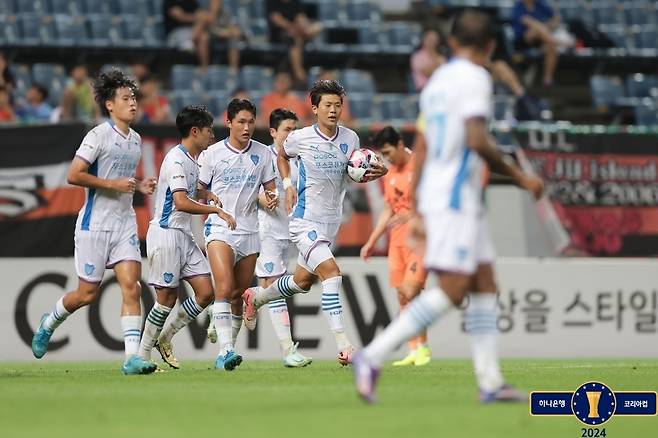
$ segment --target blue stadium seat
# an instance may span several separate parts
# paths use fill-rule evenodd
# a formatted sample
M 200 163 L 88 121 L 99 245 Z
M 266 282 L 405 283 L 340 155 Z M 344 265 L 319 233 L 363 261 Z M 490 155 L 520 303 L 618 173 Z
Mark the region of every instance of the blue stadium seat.
M 635 47 L 639 49 L 654 49 L 658 48 L 658 32 L 654 26 L 643 26 L 635 35 Z
M 169 103 L 172 114 L 178 114 L 183 107 L 190 105 L 204 105 L 208 106 L 208 101 L 206 93 L 187 90 L 183 91 L 179 90 L 170 93 L 169 96 Z
M 150 47 L 160 47 L 166 44 L 164 28 L 162 21 L 153 17 L 146 19 L 143 30 L 143 39 L 145 46 Z
M 34 82 L 41 84 L 47 88 L 49 92 L 48 101 L 51 105 L 56 106 L 58 105 L 62 94 L 66 85 L 67 79 L 66 72 L 63 66 L 59 64 L 37 63 L 32 65 L 32 77 Z
M 371 23 L 380 21 L 381 15 L 379 11 L 371 1 L 367 0 L 356 0 L 345 3 L 345 14 L 348 21 L 353 22 L 358 22 L 362 24 L 365 22 Z
M 339 16 L 341 11 L 339 4 L 334 0 L 325 0 L 317 3 L 318 13 L 318 20 L 327 26 L 331 26 L 336 24 L 339 20 Z
M 121 45 L 131 47 L 140 47 L 144 46 L 144 39 L 145 17 L 143 17 L 138 15 L 124 14 L 119 17 L 121 33 Z
M 411 51 L 418 42 L 420 34 L 420 31 L 407 23 L 401 22 L 396 23 L 394 22 L 389 24 L 388 31 L 389 44 L 396 47 L 398 50 Z
M 256 0 L 252 0 L 247 3 L 246 7 L 238 8 L 238 11 L 244 11 L 248 16 L 249 20 L 260 20 L 262 19 L 267 20 L 267 9 L 264 1 Z
M 151 9 L 149 3 L 151 2 L 148 0 L 116 0 L 117 12 L 122 15 L 131 15 L 136 16 L 147 17 L 152 15 Z
M 598 108 L 607 109 L 608 107 L 616 105 L 624 96 L 623 86 L 620 78 L 597 75 L 595 75 L 590 78 L 590 89 L 594 105 Z
M 80 16 L 65 15 L 61 14 L 56 14 L 54 17 L 54 23 L 57 36 L 55 41 L 59 45 L 67 46 L 80 45 L 87 45 L 88 39 L 84 17 Z
M 0 1 L 0 16 L 9 15 L 13 14 L 15 11 L 15 9 L 13 1 L 9 0 L 3 0 L 5 1 Z
M 634 110 L 635 114 L 635 121 L 637 125 L 652 126 L 658 125 L 658 109 L 652 101 L 648 101 L 648 102 L 635 106 Z
M 17 13 L 24 13 L 45 14 L 49 12 L 49 7 L 48 3 L 44 0 L 18 0 L 15 4 Z
M 86 0 L 82 0 L 84 12 L 87 14 L 100 14 L 107 15 L 115 13 L 115 8 L 113 6 L 113 1 Z
M 20 43 L 21 39 L 20 33 L 16 16 L 4 16 L 0 15 L 0 41 L 2 41 L 2 44 L 11 45 L 16 45 Z
M 22 94 L 28 89 L 32 82 L 32 79 L 29 66 L 24 64 L 12 64 L 10 69 L 14 77 L 15 85 L 15 90 Z
M 232 91 L 236 86 L 237 78 L 230 74 L 229 67 L 222 65 L 210 65 L 203 80 L 203 88 L 209 91 Z
M 606 26 L 599 26 L 599 31 L 603 32 L 618 48 L 623 48 L 627 49 L 630 48 L 629 39 L 624 26 L 618 25 L 608 25 Z
M 354 69 L 345 69 L 340 72 L 339 80 L 349 93 L 361 93 L 374 94 L 376 91 L 376 87 L 371 73 L 370 72 Z
M 242 67 L 240 71 L 240 86 L 250 91 L 251 92 L 256 91 L 269 92 L 272 88 L 272 79 L 273 73 L 271 68 L 258 66 L 247 65 Z
M 415 121 L 418 117 L 420 109 L 419 108 L 419 94 L 412 94 L 406 98 L 405 107 L 406 119 L 411 121 Z
M 231 97 L 229 93 L 222 91 L 214 91 L 209 94 L 208 110 L 216 117 L 221 116 L 226 109 L 228 103 Z
M 626 17 L 626 21 L 628 25 L 642 26 L 656 23 L 655 22 L 655 9 L 647 3 L 633 3 L 625 5 L 624 9 Z
M 348 97 L 349 107 L 351 115 L 363 123 L 372 120 L 374 115 L 373 112 L 373 95 L 369 93 L 350 93 Z
M 623 16 L 618 6 L 614 3 L 603 3 L 592 9 L 593 13 L 596 23 L 600 25 L 623 24 Z
M 649 97 L 658 98 L 658 76 L 654 75 L 646 75 L 639 73 L 626 77 L 627 96 L 631 98 L 647 98 Z
M 53 14 L 62 14 L 79 15 L 83 13 L 83 9 L 82 4 L 80 0 L 50 0 L 51 4 L 51 9 Z
M 371 52 L 378 52 L 384 48 L 389 44 L 388 34 L 385 32 L 381 32 L 380 26 L 377 25 L 373 26 L 363 26 L 358 28 L 359 42 L 362 51 Z
M 153 16 L 158 16 L 162 17 L 163 15 L 163 0 L 150 0 L 148 3 L 150 7 L 150 15 Z
M 407 112 L 405 111 L 407 95 L 394 93 L 378 94 L 375 99 L 375 104 L 379 110 L 381 121 L 388 123 L 394 121 L 396 122 L 406 120 L 407 116 Z
M 86 15 L 90 39 L 89 42 L 92 46 L 97 46 L 101 47 L 106 46 L 115 46 L 119 44 L 121 32 L 118 26 L 113 21 L 109 15 L 93 14 L 93 15 Z
M 199 91 L 203 90 L 203 76 L 198 71 L 198 67 L 194 65 L 186 65 L 181 64 L 177 65 L 173 65 L 171 70 L 170 83 L 171 90 L 190 90 Z
M 50 16 L 43 16 L 35 14 L 21 14 L 19 17 L 19 21 L 21 32 L 21 44 L 30 46 L 35 45 L 52 44 L 55 39 L 55 34 L 52 19 Z

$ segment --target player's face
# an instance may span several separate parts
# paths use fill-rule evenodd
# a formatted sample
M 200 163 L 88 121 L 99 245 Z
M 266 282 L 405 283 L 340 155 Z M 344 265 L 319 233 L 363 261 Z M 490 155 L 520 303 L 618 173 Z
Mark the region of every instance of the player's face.
M 233 119 L 228 121 L 228 125 L 231 136 L 239 141 L 244 145 L 249 141 L 252 136 L 255 129 L 255 117 L 250 111 L 242 110 L 237 113 Z
M 339 121 L 342 111 L 342 101 L 340 96 L 336 95 L 330 95 L 326 94 L 321 96 L 320 100 L 317 106 L 313 106 L 312 109 L 317 118 L 320 125 L 330 127 L 335 127 Z
M 211 127 L 205 127 L 201 128 L 195 127 L 191 128 L 194 130 L 193 135 L 198 146 L 201 151 L 206 150 L 210 145 L 214 143 L 214 133 L 212 125 Z
M 106 101 L 106 106 L 112 117 L 127 123 L 131 123 L 136 118 L 137 110 L 137 104 L 134 92 L 130 87 L 123 87 L 116 90 L 116 93 L 113 99 Z
M 297 128 L 297 121 L 292 119 L 288 119 L 282 121 L 276 130 L 270 127 L 270 133 L 275 143 L 275 144 L 282 145 L 285 141 L 289 134 Z

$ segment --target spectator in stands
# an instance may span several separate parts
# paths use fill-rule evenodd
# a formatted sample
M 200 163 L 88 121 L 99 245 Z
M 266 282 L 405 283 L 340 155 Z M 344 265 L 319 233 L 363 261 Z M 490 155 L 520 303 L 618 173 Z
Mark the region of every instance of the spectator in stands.
M 231 14 L 227 7 L 223 7 L 223 0 L 211 0 L 209 7 L 209 12 L 211 19 L 211 25 L 209 29 L 211 34 L 221 40 L 225 40 L 227 44 L 227 53 L 228 63 L 231 73 L 237 74 L 239 68 L 240 62 L 239 42 L 243 38 L 243 34 L 242 30 Z
M 171 121 L 170 107 L 166 97 L 160 93 L 157 81 L 151 76 L 146 76 L 142 79 L 139 91 L 139 110 L 141 114 L 139 118 L 140 122 L 151 123 L 162 123 Z
M 79 63 L 72 68 L 69 81 L 64 91 L 61 104 L 62 110 L 61 118 L 65 120 L 69 120 L 73 119 L 77 120 L 90 121 L 100 119 L 100 109 L 95 103 L 91 83 L 86 65 Z
M 5 87 L 10 93 L 13 89 L 15 81 L 14 77 L 9 68 L 9 65 L 5 55 L 3 52 L 0 52 L 0 86 Z
M 130 71 L 131 75 L 135 80 L 140 87 L 142 82 L 146 78 L 150 76 L 150 69 L 147 63 L 141 62 L 134 62 L 130 67 Z
M 324 29 L 320 23 L 309 21 L 303 10 L 303 6 L 300 0 L 267 0 L 267 10 L 269 22 L 270 36 L 271 43 L 284 43 L 289 46 L 288 55 L 294 79 L 305 84 L 307 76 L 303 64 L 303 50 L 305 42 L 315 37 Z
M 26 104 L 19 107 L 16 112 L 17 117 L 22 121 L 31 122 L 46 122 L 50 121 L 51 115 L 54 109 L 45 101 L 48 97 L 48 90 L 42 85 L 38 83 L 33 83 L 26 93 Z
M 352 115 L 350 109 L 349 105 L 348 96 L 343 96 L 343 106 L 340 120 L 340 124 L 347 127 L 352 128 L 355 124 L 355 120 Z M 322 69 L 315 80 L 338 80 L 338 73 L 334 70 L 326 69 Z M 312 114 L 310 94 L 306 93 L 306 107 L 308 110 L 309 117 Z
M 6 87 L 0 86 L 0 123 L 6 122 L 10 122 L 15 120 L 15 113 L 10 101 L 10 92 Z
M 269 116 L 271 112 L 278 108 L 283 108 L 288 109 L 296 113 L 302 126 L 307 124 L 309 117 L 309 109 L 302 99 L 296 95 L 291 91 L 292 87 L 292 80 L 291 75 L 287 72 L 280 72 L 275 75 L 273 83 L 273 90 L 261 99 L 259 112 L 260 114 L 260 124 L 264 126 L 269 126 Z
M 445 62 L 445 57 L 439 52 L 440 38 L 439 34 L 436 30 L 430 29 L 426 29 L 423 33 L 421 46 L 417 51 L 412 54 L 410 63 L 412 76 L 416 91 L 420 92 L 428 81 L 434 70 Z
M 558 54 L 557 45 L 552 33 L 558 26 L 560 22 L 560 18 L 546 0 L 517 0 L 513 10 L 512 22 L 515 38 L 515 45 L 518 50 L 525 50 L 535 47 L 541 47 L 544 54 L 544 64 L 543 81 L 544 85 L 552 85 L 558 60 Z
M 196 52 L 201 69 L 205 71 L 210 62 L 208 25 L 209 27 L 212 18 L 209 11 L 200 8 L 196 0 L 164 0 L 164 25 L 168 46 L 187 51 Z

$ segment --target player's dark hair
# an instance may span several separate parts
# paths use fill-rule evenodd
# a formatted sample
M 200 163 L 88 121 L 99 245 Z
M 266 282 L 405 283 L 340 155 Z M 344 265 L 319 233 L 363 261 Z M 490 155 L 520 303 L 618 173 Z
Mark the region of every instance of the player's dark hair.
M 48 98 L 49 93 L 47 88 L 43 85 L 37 82 L 34 82 L 31 87 L 35 89 L 40 93 L 43 102 L 44 101 Z
M 288 109 L 284 108 L 277 108 L 271 112 L 269 119 L 269 127 L 276 130 L 284 120 L 293 120 L 297 122 L 299 119 L 297 115 L 292 111 Z
M 105 105 L 105 101 L 115 99 L 117 89 L 125 87 L 130 88 L 135 95 L 138 89 L 137 85 L 132 79 L 117 68 L 114 68 L 105 73 L 101 72 L 93 83 L 93 88 L 96 102 L 105 116 L 109 116 L 109 112 Z
M 466 9 L 457 15 L 453 22 L 451 32 L 451 36 L 455 38 L 460 45 L 464 47 L 472 47 L 478 49 L 485 49 L 488 44 L 495 38 L 495 29 L 494 24 L 489 15 L 483 12 L 472 9 Z
M 346 90 L 338 81 L 334 80 L 317 80 L 310 91 L 310 98 L 312 106 L 317 106 L 319 103 L 323 95 L 335 95 L 339 96 L 342 104 L 343 98 L 346 94 Z
M 240 111 L 245 110 L 251 112 L 255 119 L 257 114 L 257 110 L 255 105 L 250 101 L 246 99 L 241 99 L 233 98 L 229 103 L 227 107 L 227 119 L 231 122 Z
M 387 126 L 379 131 L 372 137 L 371 142 L 375 149 L 379 150 L 386 144 L 397 146 L 398 143 L 402 138 L 401 134 L 392 126 Z
M 176 125 L 181 136 L 181 138 L 186 138 L 189 136 L 191 129 L 195 127 L 200 129 L 213 126 L 214 116 L 209 112 L 205 106 L 194 106 L 190 105 L 183 108 L 178 114 L 176 118 Z

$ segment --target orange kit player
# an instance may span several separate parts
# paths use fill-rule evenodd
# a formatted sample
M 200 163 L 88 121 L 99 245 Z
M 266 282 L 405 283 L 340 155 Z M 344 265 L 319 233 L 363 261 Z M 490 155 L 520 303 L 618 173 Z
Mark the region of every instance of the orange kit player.
M 373 138 L 373 146 L 391 163 L 388 174 L 384 178 L 384 190 L 385 206 L 371 235 L 361 250 L 361 256 L 366 262 L 372 253 L 374 245 L 385 231 L 390 228 L 390 234 L 388 254 L 391 287 L 396 288 L 400 307 L 404 308 L 424 287 L 427 275 L 423 261 L 423 255 L 413 251 L 408 242 L 408 223 L 412 199 L 411 184 L 414 165 L 414 154 L 405 146 L 400 133 L 389 125 L 377 133 Z M 423 331 L 417 337 L 410 339 L 408 343 L 410 352 L 406 357 L 393 363 L 394 366 L 414 365 L 419 366 L 425 365 L 431 361 L 431 351 L 427 344 L 427 332 Z

